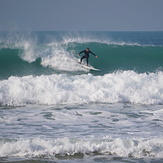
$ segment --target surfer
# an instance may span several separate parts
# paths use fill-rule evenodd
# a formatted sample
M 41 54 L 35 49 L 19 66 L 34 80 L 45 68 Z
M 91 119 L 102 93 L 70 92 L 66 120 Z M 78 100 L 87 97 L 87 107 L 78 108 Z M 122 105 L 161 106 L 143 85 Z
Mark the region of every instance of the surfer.
M 88 63 L 89 53 L 91 53 L 93 55 L 97 58 L 98 58 L 98 56 L 94 54 L 94 53 L 89 50 L 89 48 L 87 48 L 87 49 L 80 52 L 79 55 L 79 57 L 81 53 L 84 53 L 84 56 L 82 58 L 81 56 L 80 63 L 82 63 L 82 61 L 85 57 L 86 59 L 87 65 L 88 67 Z

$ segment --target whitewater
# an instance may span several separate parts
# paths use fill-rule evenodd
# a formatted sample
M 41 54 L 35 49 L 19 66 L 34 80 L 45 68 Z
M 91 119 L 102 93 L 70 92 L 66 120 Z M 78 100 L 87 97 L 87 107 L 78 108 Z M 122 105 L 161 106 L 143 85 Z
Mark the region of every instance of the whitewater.
M 163 83 L 162 85 L 163 77 L 163 72 L 156 73 L 144 74 L 138 74 L 132 71 L 124 71 L 122 72 L 118 72 L 101 76 L 94 76 L 91 74 L 70 76 L 65 74 L 44 76 L 45 75 L 35 77 L 31 76 L 20 77 L 11 77 L 7 80 L 1 81 L 0 90 L 0 100 L 2 105 L 19 106 L 30 104 L 50 105 L 61 104 L 78 104 L 101 103 L 112 103 L 123 102 L 139 104 L 144 104 L 148 105 L 153 104 L 163 104 Z
M 1 32 L 0 35 L 0 162 L 58 162 L 116 162 L 138 162 L 142 163 L 146 162 L 159 163 L 163 162 L 163 139 L 162 141 L 163 129 L 163 83 L 163 32 L 50 32 Z M 100 71 L 95 71 L 86 69 L 76 62 L 79 60 L 78 53 L 88 47 L 99 57 L 98 59 L 90 54 L 89 63 L 90 66 L 100 69 Z

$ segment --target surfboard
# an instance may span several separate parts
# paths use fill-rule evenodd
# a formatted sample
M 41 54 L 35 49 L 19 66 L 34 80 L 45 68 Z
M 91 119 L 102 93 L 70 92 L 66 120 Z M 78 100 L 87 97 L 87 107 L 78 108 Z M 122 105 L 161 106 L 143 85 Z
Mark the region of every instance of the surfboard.
M 87 69 L 96 71 L 100 71 L 100 69 L 97 69 L 91 66 L 88 66 L 83 64 L 79 62 L 78 62 L 82 67 Z
M 81 66 L 87 69 L 96 71 L 100 71 L 100 70 L 95 68 L 91 66 L 88 66 L 81 64 Z

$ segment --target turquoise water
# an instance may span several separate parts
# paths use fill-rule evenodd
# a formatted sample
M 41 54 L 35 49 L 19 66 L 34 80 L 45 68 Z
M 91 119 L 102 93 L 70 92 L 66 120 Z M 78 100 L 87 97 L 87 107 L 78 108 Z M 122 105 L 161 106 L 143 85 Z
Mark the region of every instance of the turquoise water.
M 26 33 L 18 33 L 13 35 L 6 33 L 1 33 L 2 39 L 0 46 L 0 73 L 1 79 L 12 76 L 36 75 L 60 73 L 68 72 L 78 74 L 85 73 L 74 61 L 79 58 L 77 54 L 81 51 L 88 47 L 95 53 L 99 56 L 98 60 L 91 55 L 90 61 L 90 65 L 100 69 L 101 70 L 99 73 L 95 72 L 90 73 L 95 74 L 102 75 L 116 71 L 123 70 L 132 70 L 138 73 L 153 72 L 162 69 L 163 65 L 163 57 L 162 53 L 163 49 L 162 44 L 163 36 L 163 32 L 89 32 L 84 33 L 48 32 L 34 32 L 30 34 Z
M 162 139 L 163 117 L 163 111 L 162 107 L 163 103 L 163 74 L 162 70 L 163 66 L 163 32 L 50 32 L 47 31 L 43 32 L 0 32 L 0 136 L 0 162 L 67 162 L 138 162 L 150 162 L 154 163 L 163 161 L 163 143 Z M 89 71 L 76 62 L 79 58 L 78 53 L 88 47 L 99 57 L 98 59 L 90 54 L 89 65 L 101 70 L 99 71 Z

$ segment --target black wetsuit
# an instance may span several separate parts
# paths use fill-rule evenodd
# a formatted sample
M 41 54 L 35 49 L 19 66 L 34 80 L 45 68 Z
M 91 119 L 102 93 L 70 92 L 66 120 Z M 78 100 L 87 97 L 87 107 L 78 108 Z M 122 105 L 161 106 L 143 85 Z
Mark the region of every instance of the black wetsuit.
M 96 56 L 94 53 L 89 50 L 90 51 L 83 50 L 85 51 L 82 51 L 78 54 L 81 55 L 79 54 L 84 53 L 84 55 L 81 59 L 80 61 L 81 63 L 83 59 L 86 58 L 87 66 L 88 64 L 89 53 L 94 54 L 92 55 Z

